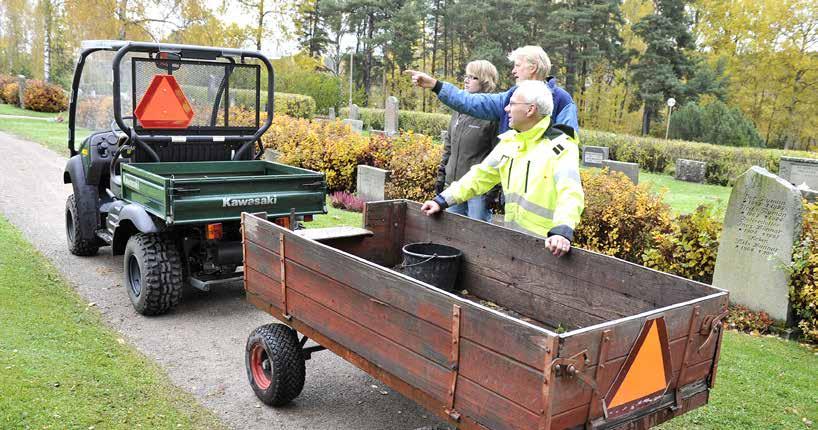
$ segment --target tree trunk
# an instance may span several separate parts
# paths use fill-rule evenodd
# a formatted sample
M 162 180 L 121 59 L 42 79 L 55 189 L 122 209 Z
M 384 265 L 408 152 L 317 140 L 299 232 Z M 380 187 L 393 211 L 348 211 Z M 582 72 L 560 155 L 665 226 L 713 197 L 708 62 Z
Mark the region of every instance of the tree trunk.
M 364 104 L 369 107 L 369 99 L 371 88 L 371 73 L 373 53 L 372 41 L 374 30 L 374 12 L 369 12 L 367 20 L 367 39 L 365 45 L 365 53 L 363 71 L 363 78 L 365 97 Z
M 566 57 L 565 61 L 566 65 L 565 90 L 570 94 L 574 94 L 576 87 L 577 55 L 575 46 L 573 42 L 569 42 L 566 53 Z
M 642 135 L 648 135 L 650 131 L 650 128 L 652 109 L 646 102 L 644 105 L 642 123 Z
M 44 81 L 50 82 L 51 56 L 51 47 L 52 25 L 52 7 L 51 0 L 46 0 L 44 3 L 44 12 L 45 26 L 43 50 L 44 68 L 43 70 L 44 74 Z
M 256 33 L 256 50 L 261 51 L 263 32 L 264 7 L 264 0 L 259 0 L 258 7 L 258 15 Z

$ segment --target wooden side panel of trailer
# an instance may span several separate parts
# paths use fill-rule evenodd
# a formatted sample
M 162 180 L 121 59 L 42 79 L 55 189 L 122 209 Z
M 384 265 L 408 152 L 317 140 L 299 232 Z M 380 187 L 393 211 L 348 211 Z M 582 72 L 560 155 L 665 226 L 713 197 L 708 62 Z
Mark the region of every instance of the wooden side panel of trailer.
M 632 428 L 658 423 L 707 402 L 708 391 L 699 387 L 713 374 L 717 360 L 719 332 L 712 336 L 701 327 L 726 308 L 727 296 L 718 289 L 578 249 L 558 260 L 544 250 L 542 240 L 503 228 L 448 214 L 432 218 L 421 215 L 415 202 L 389 201 L 366 205 L 363 228 L 373 232 L 372 236 L 318 243 L 304 239 L 258 218 L 245 215 L 245 272 L 248 300 L 275 316 L 292 315 L 292 326 L 332 343 L 335 352 L 371 373 L 382 372 L 386 382 L 444 418 L 461 413 L 460 428 L 524 429 L 571 428 L 591 423 L 602 427 L 615 423 L 604 420 L 600 399 L 617 377 L 644 322 L 662 316 L 667 326 L 672 372 L 670 389 L 647 416 L 633 421 Z M 476 305 L 386 269 L 400 263 L 403 244 L 425 241 L 447 244 L 464 250 L 465 260 L 458 287 L 556 328 L 557 324 L 574 330 L 560 335 Z M 585 378 L 555 376 L 552 359 L 569 359 L 582 355 L 581 373 Z M 455 304 L 459 309 L 459 338 L 453 326 Z M 672 412 L 665 403 L 676 402 L 676 389 L 684 394 Z M 583 380 L 595 381 L 596 391 Z M 285 259 L 281 265 L 282 235 Z M 282 269 L 287 286 L 282 288 Z
M 285 313 L 295 321 L 303 324 L 413 388 L 422 392 L 438 405 L 429 408 L 444 418 L 450 417 L 446 411 L 462 416 L 461 423 L 472 422 L 495 429 L 534 429 L 541 415 L 541 404 L 533 405 L 519 393 L 509 399 L 469 379 L 468 375 L 478 374 L 484 363 L 452 362 L 453 348 L 479 351 L 500 365 L 505 364 L 540 376 L 537 385 L 541 385 L 547 347 L 554 351 L 557 343 L 556 334 L 516 320 L 435 289 L 362 259 L 298 236 L 269 222 L 245 214 L 245 275 L 248 300 L 281 319 Z M 454 305 L 459 307 L 459 337 L 452 337 Z M 284 265 L 281 264 L 281 236 L 284 236 Z M 520 359 L 537 363 L 536 368 L 519 363 Z M 287 286 L 282 289 L 282 267 Z

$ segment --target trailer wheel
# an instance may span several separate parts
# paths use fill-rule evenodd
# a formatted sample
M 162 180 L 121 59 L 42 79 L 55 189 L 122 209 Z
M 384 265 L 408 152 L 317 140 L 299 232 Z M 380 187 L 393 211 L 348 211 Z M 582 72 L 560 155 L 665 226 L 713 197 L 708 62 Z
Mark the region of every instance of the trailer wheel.
M 69 251 L 73 254 L 79 256 L 91 256 L 97 254 L 99 247 L 99 243 L 96 237 L 84 237 L 80 228 L 81 221 L 79 215 L 79 211 L 73 194 L 68 197 L 66 202 L 65 219 L 66 234 Z
M 282 406 L 296 398 L 302 391 L 305 381 L 305 361 L 301 353 L 301 349 L 297 336 L 296 331 L 283 324 L 269 324 L 256 328 L 247 339 L 245 359 L 247 375 L 251 386 L 257 397 L 264 403 L 271 406 Z
M 165 313 L 173 308 L 179 303 L 182 292 L 182 275 L 183 271 L 179 253 L 174 243 L 158 234 L 139 234 L 132 235 L 129 239 L 124 254 L 124 265 L 125 285 L 130 299 L 136 311 L 143 315 L 157 315 Z

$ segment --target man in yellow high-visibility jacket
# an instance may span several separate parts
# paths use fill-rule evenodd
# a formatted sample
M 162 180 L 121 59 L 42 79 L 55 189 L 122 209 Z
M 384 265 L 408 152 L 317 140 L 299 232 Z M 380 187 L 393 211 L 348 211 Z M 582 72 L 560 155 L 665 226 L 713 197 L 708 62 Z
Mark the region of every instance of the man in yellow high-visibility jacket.
M 542 81 L 525 81 L 519 84 L 505 109 L 512 129 L 500 135 L 500 142 L 481 163 L 472 167 L 469 172 L 432 200 L 425 202 L 421 209 L 427 215 L 431 215 L 451 205 L 463 202 L 488 191 L 499 182 L 505 194 L 505 226 L 546 238 L 545 247 L 557 257 L 569 252 L 574 231 L 584 208 L 584 196 L 579 173 L 579 150 L 572 137 L 573 131 L 570 127 L 551 126 L 550 117 L 553 107 L 552 94 Z

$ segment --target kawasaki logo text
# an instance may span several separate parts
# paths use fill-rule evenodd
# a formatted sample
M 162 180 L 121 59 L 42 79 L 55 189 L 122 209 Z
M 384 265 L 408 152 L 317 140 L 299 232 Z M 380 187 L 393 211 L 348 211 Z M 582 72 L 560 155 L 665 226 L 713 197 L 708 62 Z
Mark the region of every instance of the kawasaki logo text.
M 244 198 L 223 198 L 223 207 L 253 206 L 258 206 L 276 204 L 277 202 L 277 196 L 262 196 L 264 197 Z

